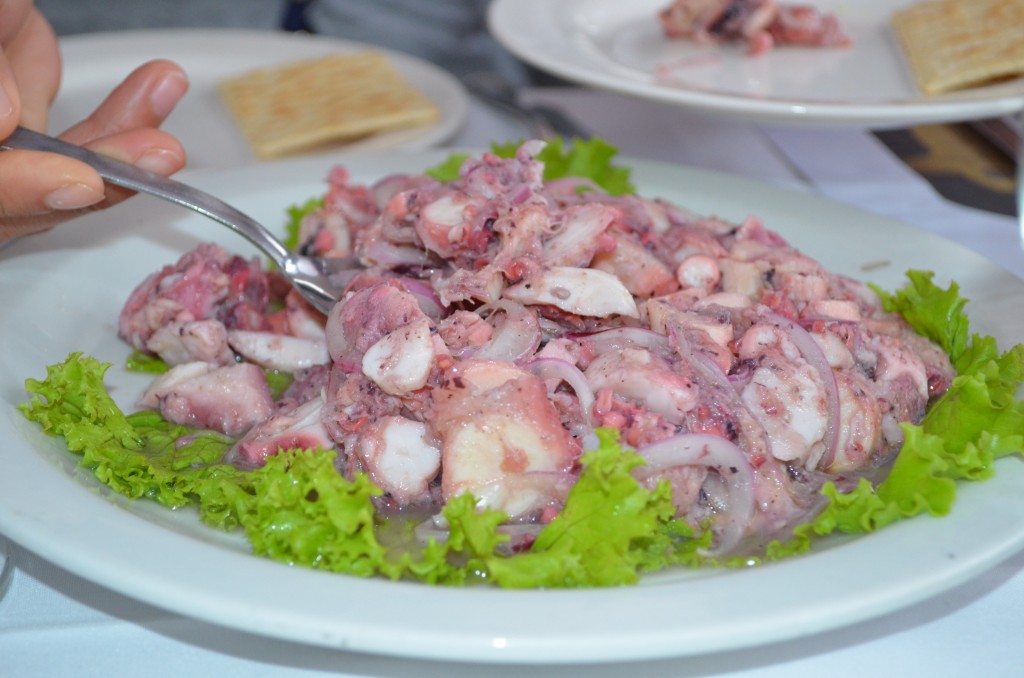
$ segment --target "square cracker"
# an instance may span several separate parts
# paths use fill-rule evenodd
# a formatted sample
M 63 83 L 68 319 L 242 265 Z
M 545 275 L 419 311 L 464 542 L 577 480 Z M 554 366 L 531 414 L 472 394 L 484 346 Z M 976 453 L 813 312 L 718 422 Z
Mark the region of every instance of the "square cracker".
M 925 93 L 936 94 L 978 85 L 999 79 L 1024 74 L 1024 0 L 933 0 L 914 5 L 893 14 L 892 23 L 917 84 Z
M 266 159 L 310 149 L 319 145 L 350 140 L 382 131 L 433 122 L 440 114 L 434 103 L 399 74 L 383 53 L 373 51 L 332 55 L 271 68 L 258 69 L 221 82 L 218 87 L 221 98 L 257 155 Z

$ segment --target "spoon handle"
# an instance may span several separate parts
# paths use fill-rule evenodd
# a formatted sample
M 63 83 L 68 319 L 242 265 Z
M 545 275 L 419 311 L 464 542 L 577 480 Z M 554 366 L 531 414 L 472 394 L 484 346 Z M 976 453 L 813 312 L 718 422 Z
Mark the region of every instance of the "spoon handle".
M 0 150 L 29 150 L 50 152 L 79 160 L 94 168 L 107 183 L 155 196 L 191 209 L 230 228 L 247 239 L 259 248 L 282 269 L 290 270 L 296 267 L 293 254 L 272 234 L 258 222 L 234 207 L 209 194 L 190 186 L 60 140 L 19 126 L 10 136 L 0 142 Z

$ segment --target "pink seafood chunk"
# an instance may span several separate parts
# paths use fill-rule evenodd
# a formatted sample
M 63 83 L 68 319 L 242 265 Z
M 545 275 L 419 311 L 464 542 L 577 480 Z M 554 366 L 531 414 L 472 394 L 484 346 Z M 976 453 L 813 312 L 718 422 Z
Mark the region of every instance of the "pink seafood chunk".
M 323 397 L 317 397 L 287 411 L 277 413 L 254 427 L 236 445 L 231 454 L 250 465 L 262 465 L 268 456 L 276 455 L 280 450 L 298 449 L 313 450 L 334 448 L 334 442 L 328 434 L 321 420 L 321 414 L 324 403 Z
M 230 436 L 238 435 L 270 416 L 273 409 L 273 401 L 262 369 L 252 364 L 243 363 L 222 367 L 214 367 L 204 363 L 186 363 L 172 369 L 154 381 L 143 397 L 141 404 L 145 407 L 159 409 L 162 416 L 172 422 L 193 427 L 216 430 Z
M 356 452 L 361 466 L 369 475 L 371 479 L 401 507 L 418 504 L 427 505 L 430 500 L 429 485 L 440 469 L 441 452 L 425 424 L 398 416 L 386 416 L 369 425 L 361 434 Z
M 442 385 L 434 391 L 435 416 L 434 427 L 442 442 L 442 493 L 446 501 L 468 490 L 484 505 L 504 511 L 513 516 L 531 513 L 563 500 L 557 480 L 571 469 L 575 459 L 574 447 L 546 393 L 546 386 L 541 378 L 508 363 L 485 361 L 466 361 L 445 374 Z

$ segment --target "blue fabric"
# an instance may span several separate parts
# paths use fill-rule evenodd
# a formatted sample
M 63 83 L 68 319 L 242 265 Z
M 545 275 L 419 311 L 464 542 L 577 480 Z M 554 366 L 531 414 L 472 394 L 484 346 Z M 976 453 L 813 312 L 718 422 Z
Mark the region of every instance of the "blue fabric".
M 89 32 L 148 28 L 217 27 L 300 30 L 372 44 L 407 53 L 433 62 L 459 76 L 475 70 L 494 70 L 517 82 L 527 82 L 531 75 L 527 68 L 494 40 L 486 29 L 486 13 L 490 0 L 97 0 L 36 0 L 36 4 L 60 35 Z

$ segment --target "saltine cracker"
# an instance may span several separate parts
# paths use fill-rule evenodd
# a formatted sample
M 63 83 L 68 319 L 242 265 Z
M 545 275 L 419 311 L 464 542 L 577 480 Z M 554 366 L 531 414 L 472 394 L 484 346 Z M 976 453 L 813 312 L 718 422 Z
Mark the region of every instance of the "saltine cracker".
M 257 155 L 263 158 L 272 158 L 307 150 L 326 144 L 352 140 L 375 133 L 410 126 L 428 124 L 440 116 L 436 105 L 397 71 L 384 54 L 373 50 L 351 53 L 342 53 L 252 71 L 222 81 L 218 87 L 221 98 Z
M 1000 79 L 1024 74 L 1024 0 L 931 0 L 908 7 L 893 14 L 892 23 L 917 84 L 926 94 L 937 94 L 979 85 Z

